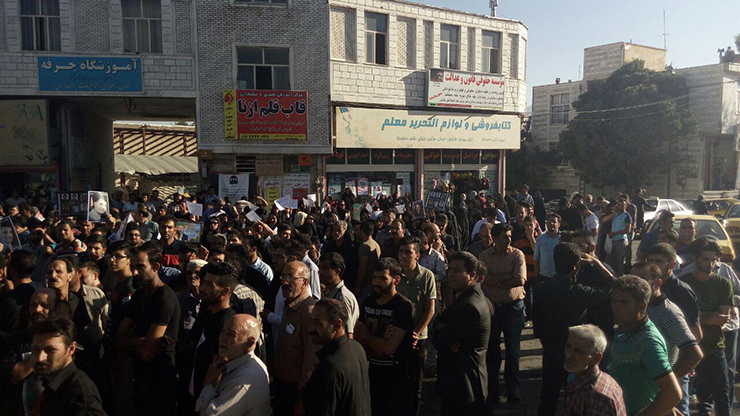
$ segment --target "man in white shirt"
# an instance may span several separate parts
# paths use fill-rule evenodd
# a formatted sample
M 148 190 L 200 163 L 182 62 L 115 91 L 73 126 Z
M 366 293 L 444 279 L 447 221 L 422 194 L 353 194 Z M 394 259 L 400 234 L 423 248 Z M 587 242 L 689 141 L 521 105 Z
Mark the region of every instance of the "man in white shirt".
M 582 204 L 577 208 L 579 213 L 583 220 L 583 225 L 585 230 L 588 230 L 595 238 L 598 234 L 599 222 L 598 217 L 590 210 L 586 204 Z
M 129 201 L 124 204 L 121 210 L 121 214 L 131 211 L 137 210 L 139 205 L 137 201 L 136 200 L 136 194 L 130 192 L 129 197 Z
M 196 410 L 201 416 L 228 415 L 270 415 L 269 377 L 266 365 L 253 353 L 261 332 L 261 326 L 255 317 L 245 314 L 237 314 L 224 324 L 219 339 L 219 357 L 211 364 L 205 377 L 204 386 L 196 403 Z

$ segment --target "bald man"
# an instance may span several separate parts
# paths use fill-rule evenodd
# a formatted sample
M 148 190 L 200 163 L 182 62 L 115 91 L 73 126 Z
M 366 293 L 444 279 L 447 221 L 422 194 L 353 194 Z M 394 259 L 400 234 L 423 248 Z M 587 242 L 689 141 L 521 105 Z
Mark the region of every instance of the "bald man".
M 255 317 L 245 314 L 236 314 L 225 323 L 219 337 L 219 356 L 210 366 L 204 380 L 204 385 L 196 404 L 196 410 L 202 415 L 270 415 L 269 375 L 266 366 L 254 353 L 261 331 L 261 325 Z
M 275 356 L 274 375 L 277 382 L 275 416 L 293 416 L 295 406 L 301 406 L 301 391 L 318 361 L 315 353 L 316 348 L 311 341 L 309 334 L 310 315 L 317 301 L 309 295 L 310 271 L 306 264 L 301 261 L 292 261 L 284 267 L 281 277 L 281 291 L 285 298 L 285 307 L 278 333 L 277 345 Z

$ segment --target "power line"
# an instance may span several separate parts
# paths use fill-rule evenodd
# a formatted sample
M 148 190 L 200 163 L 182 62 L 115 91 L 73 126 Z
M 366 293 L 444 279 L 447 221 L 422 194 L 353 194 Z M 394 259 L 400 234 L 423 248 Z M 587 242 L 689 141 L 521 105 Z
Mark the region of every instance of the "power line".
M 604 109 L 579 111 L 576 114 L 591 114 L 608 113 L 616 111 L 623 111 L 653 106 L 667 103 L 689 97 L 691 94 L 695 94 L 697 93 L 696 89 L 733 83 L 737 83 L 737 80 L 729 80 L 731 81 L 726 81 L 702 85 L 690 87 L 689 93 L 674 97 L 658 101 L 630 106 L 621 107 Z M 566 112 L 547 112 L 545 113 L 532 113 L 529 118 L 545 116 L 556 114 L 563 114 Z M 589 119 L 593 121 L 598 119 Z

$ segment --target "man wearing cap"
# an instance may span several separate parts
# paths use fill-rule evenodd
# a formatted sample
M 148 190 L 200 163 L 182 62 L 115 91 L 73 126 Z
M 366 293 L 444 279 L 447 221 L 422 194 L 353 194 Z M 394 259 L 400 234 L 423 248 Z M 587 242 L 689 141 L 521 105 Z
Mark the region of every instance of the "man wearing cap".
M 675 224 L 674 214 L 668 211 L 661 211 L 658 217 L 658 227 L 655 227 L 649 232 L 644 235 L 638 247 L 637 254 L 637 261 L 646 261 L 648 253 L 653 245 L 658 244 L 658 237 L 661 232 L 667 232 L 674 229 L 673 228 Z

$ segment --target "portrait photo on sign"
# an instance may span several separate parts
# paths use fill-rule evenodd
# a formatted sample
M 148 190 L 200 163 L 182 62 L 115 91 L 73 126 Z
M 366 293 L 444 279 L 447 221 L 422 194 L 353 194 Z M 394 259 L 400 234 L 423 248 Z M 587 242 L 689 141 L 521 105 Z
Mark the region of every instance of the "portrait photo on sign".
M 21 248 L 20 240 L 17 234 L 16 229 L 10 217 L 8 216 L 0 218 L 0 242 L 2 245 L 2 249 L 1 251 L 3 254 L 12 251 L 17 250 Z
M 98 191 L 88 191 L 88 206 L 91 208 L 88 212 L 88 221 L 95 223 L 105 221 L 110 212 L 109 205 L 109 197 L 106 192 Z

